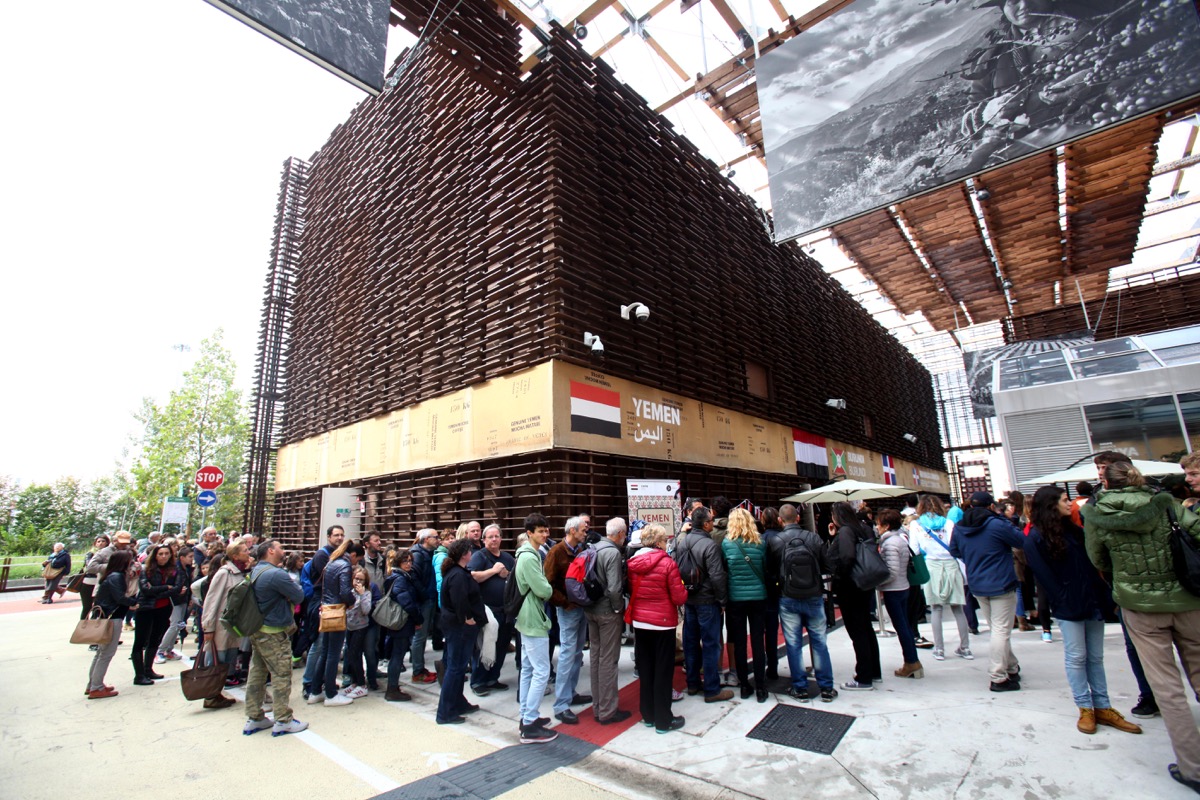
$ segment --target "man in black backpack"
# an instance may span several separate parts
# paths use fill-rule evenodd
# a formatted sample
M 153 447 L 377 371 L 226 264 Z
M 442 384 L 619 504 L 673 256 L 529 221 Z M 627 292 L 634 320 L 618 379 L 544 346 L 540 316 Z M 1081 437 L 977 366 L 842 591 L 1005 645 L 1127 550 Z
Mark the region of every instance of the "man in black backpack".
M 805 703 L 809 698 L 807 675 L 803 663 L 802 634 L 807 629 L 812 649 L 814 671 L 823 702 L 832 702 L 837 696 L 826 639 L 827 623 L 823 595 L 823 574 L 829 571 L 825 561 L 823 543 L 818 535 L 799 526 L 797 507 L 787 503 L 778 510 L 783 528 L 780 535 L 770 540 L 766 556 L 767 581 L 776 583 L 779 599 L 779 617 L 785 640 L 792 685 L 788 695 Z
M 688 694 L 693 695 L 704 692 L 706 702 L 717 702 L 732 699 L 733 691 L 722 688 L 719 667 L 721 651 L 722 608 L 727 601 L 727 575 L 720 549 L 711 537 L 713 518 L 706 508 L 698 508 L 692 513 L 692 529 L 675 545 L 674 556 L 688 591 L 683 631 L 683 647 Z M 703 682 L 700 674 L 703 668 Z

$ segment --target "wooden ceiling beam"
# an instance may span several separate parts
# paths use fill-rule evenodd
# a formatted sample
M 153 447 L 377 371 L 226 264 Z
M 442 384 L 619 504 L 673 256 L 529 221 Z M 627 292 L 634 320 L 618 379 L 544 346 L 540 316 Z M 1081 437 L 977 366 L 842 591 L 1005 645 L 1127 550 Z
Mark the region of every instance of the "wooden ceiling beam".
M 739 35 L 746 31 L 746 26 L 742 23 L 733 10 L 725 0 L 709 0 L 726 24 L 735 35 Z
M 585 25 L 589 23 L 614 4 L 617 0 L 596 0 L 576 16 L 574 22 Z M 569 31 L 571 26 L 566 26 Z
M 656 54 L 685 82 L 688 78 L 688 74 L 657 40 L 647 32 L 644 37 L 645 41 Z
M 787 22 L 790 18 L 790 16 L 780 0 L 769 0 L 772 6 L 781 21 Z

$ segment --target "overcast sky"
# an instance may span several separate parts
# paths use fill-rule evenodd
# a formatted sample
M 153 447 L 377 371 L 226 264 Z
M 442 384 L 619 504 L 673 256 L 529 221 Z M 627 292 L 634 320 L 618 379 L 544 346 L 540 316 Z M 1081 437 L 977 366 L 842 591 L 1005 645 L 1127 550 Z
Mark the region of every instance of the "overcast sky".
M 164 399 L 196 354 L 200 340 L 222 326 L 247 391 L 252 378 L 261 302 L 282 162 L 290 155 L 309 157 L 366 94 L 200 0 L 123 0 L 117 3 L 56 0 L 5 4 L 6 46 L 0 50 L 0 90 L 6 108 L 0 181 L 0 328 L 5 344 L 3 395 L 0 401 L 0 473 L 30 483 L 72 474 L 87 480 L 110 472 L 136 425 L 131 416 L 145 395 Z

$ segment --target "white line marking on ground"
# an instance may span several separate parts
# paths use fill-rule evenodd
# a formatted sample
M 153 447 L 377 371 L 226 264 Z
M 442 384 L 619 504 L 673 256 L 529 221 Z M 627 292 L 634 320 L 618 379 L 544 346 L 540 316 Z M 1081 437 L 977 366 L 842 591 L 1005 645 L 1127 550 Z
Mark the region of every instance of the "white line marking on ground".
M 381 793 L 399 788 L 401 785 L 389 777 L 381 773 L 310 730 L 306 730 L 293 735 L 324 756 L 361 779 Z

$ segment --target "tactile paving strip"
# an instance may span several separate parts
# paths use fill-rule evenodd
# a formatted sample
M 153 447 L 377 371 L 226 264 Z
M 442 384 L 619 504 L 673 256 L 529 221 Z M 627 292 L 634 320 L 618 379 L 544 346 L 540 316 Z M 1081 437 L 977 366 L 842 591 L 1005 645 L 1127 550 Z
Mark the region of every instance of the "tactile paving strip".
M 597 749 L 596 745 L 561 734 L 556 740 L 545 744 L 511 746 L 377 796 L 371 800 L 488 800 L 510 791 L 556 769 L 576 763 Z
M 748 733 L 747 737 L 823 754 L 831 755 L 857 717 L 786 705 L 777 705 L 765 718 Z

